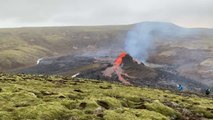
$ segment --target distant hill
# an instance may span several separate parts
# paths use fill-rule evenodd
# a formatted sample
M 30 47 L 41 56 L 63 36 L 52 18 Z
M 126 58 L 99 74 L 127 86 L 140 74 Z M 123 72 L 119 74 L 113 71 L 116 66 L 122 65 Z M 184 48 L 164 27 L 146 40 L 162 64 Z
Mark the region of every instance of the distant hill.
M 102 26 L 94 27 L 49 27 L 27 28 L 16 28 L 0 29 L 0 71 L 7 70 L 13 68 L 25 67 L 31 65 L 36 64 L 37 59 L 42 57 L 53 56 L 58 56 L 66 54 L 71 54 L 75 52 L 85 50 L 85 51 L 90 50 L 96 49 L 102 47 L 106 47 L 113 46 L 113 42 L 117 42 L 124 39 L 126 33 L 130 26 Z

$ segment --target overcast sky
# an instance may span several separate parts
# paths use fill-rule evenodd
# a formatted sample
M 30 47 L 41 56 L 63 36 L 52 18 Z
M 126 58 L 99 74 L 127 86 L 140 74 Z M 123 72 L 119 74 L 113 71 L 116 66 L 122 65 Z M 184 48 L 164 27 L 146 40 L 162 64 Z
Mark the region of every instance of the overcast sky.
M 123 24 L 127 24 L 136 23 L 144 21 L 157 21 L 172 22 L 179 25 L 186 27 L 206 27 L 213 28 L 213 0 L 0 0 L 0 27 L 13 27 L 36 26 L 59 26 L 63 25 L 67 26 L 74 25 L 106 25 Z

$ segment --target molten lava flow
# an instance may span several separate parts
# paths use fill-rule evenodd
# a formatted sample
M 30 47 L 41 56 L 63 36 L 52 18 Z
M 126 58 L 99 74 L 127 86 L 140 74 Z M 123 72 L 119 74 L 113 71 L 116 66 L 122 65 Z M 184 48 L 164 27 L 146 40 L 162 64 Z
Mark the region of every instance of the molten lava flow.
M 122 62 L 123 57 L 124 57 L 128 54 L 126 52 L 122 52 L 117 58 L 114 62 L 114 66 L 120 66 L 120 65 Z
M 113 65 L 112 67 L 108 67 L 107 69 L 103 71 L 104 76 L 111 77 L 112 77 L 112 74 L 115 73 L 118 77 L 118 78 L 122 83 L 126 84 L 130 84 L 129 82 L 125 80 L 122 76 L 127 76 L 125 77 L 133 79 L 136 78 L 128 75 L 129 74 L 124 73 L 124 72 L 121 65 L 123 63 L 123 59 L 127 56 L 127 53 L 126 52 L 122 52 L 115 60 Z
M 122 52 L 116 59 L 114 62 L 113 71 L 114 69 L 114 71 L 117 75 L 119 80 L 125 84 L 131 84 L 129 82 L 125 80 L 122 76 L 123 72 L 122 68 L 119 66 L 122 64 L 123 58 L 128 54 L 126 52 Z

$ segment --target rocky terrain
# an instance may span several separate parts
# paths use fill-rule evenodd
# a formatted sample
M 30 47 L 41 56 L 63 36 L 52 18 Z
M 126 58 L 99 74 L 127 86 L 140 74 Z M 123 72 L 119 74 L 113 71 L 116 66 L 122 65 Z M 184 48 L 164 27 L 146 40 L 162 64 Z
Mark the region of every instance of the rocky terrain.
M 206 39 L 198 38 L 194 38 L 191 40 L 184 40 L 174 41 L 171 43 L 166 43 L 164 44 L 160 43 L 161 45 L 154 51 L 156 52 L 152 54 L 151 53 L 148 61 L 152 63 L 165 64 L 169 64 L 175 66 L 176 71 L 181 75 L 195 80 L 198 81 L 202 81 L 207 84 L 213 86 L 213 70 L 212 66 L 213 46 L 213 37 L 207 37 Z
M 166 90 L 153 89 L 144 87 L 144 88 L 130 86 L 126 86 L 116 83 L 111 83 L 100 80 L 85 79 L 66 77 L 54 75 L 55 76 L 39 75 L 34 75 L 18 74 L 14 75 L 1 73 L 0 76 L 0 119 L 6 120 L 29 119 L 42 119 L 51 120 L 55 119 L 66 120 L 86 120 L 90 119 L 101 120 L 128 120 L 132 119 L 136 120 L 147 119 L 166 120 L 173 119 L 196 120 L 213 119 L 213 101 L 211 97 L 196 95 L 196 94 L 177 92 L 173 92 Z
M 19 70 L 13 72 L 17 73 L 38 74 L 55 75 L 72 76 L 77 74 L 75 77 L 83 78 L 88 79 L 86 78 L 100 80 L 104 80 L 112 82 L 122 82 L 116 73 L 113 69 L 113 61 L 116 59 L 113 57 L 104 57 L 94 58 L 87 56 L 75 56 L 69 55 L 71 56 L 64 56 L 55 58 L 47 59 L 42 60 L 39 64 L 33 67 L 28 68 Z M 205 89 L 212 87 L 206 85 L 201 82 L 198 82 L 192 79 L 187 78 L 180 75 L 172 68 L 168 66 L 163 66 L 152 64 L 148 64 L 138 63 L 134 61 L 132 57 L 127 54 L 122 60 L 121 68 L 123 72 L 122 77 L 128 82 L 133 85 L 138 86 L 150 87 L 155 88 L 168 89 L 178 91 L 178 85 L 183 85 L 183 91 L 194 92 L 194 93 L 205 94 Z M 106 76 L 105 74 L 112 74 Z M 125 76 L 125 74 L 128 75 L 129 76 Z

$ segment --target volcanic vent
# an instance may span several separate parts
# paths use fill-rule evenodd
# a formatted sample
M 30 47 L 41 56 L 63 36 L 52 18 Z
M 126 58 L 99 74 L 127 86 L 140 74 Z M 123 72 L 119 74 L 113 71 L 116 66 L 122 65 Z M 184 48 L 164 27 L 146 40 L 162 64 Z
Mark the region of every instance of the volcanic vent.
M 108 67 L 107 69 L 103 71 L 103 75 L 107 77 L 112 77 L 114 73 L 115 74 L 117 75 L 118 79 L 119 80 L 123 83 L 126 84 L 130 84 L 132 79 L 133 80 L 136 79 L 138 77 L 142 78 L 140 79 L 148 78 L 146 79 L 151 79 L 155 78 L 157 74 L 156 74 L 155 70 L 151 69 L 147 67 L 142 63 L 140 63 L 133 59 L 130 55 L 125 52 L 122 52 L 115 60 L 113 65 L 112 67 Z

